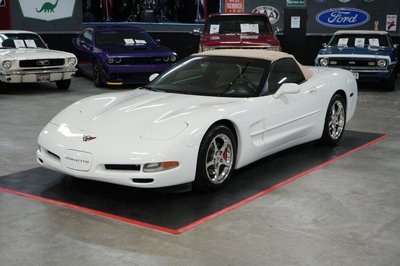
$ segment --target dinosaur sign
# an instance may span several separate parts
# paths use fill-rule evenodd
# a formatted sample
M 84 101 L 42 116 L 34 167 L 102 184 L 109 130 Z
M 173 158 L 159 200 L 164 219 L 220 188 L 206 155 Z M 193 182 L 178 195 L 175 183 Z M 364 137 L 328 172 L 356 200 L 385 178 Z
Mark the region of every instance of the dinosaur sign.
M 19 0 L 19 3 L 24 16 L 24 17 L 37 19 L 42 20 L 49 21 L 71 17 L 72 17 L 75 5 L 75 0 Z

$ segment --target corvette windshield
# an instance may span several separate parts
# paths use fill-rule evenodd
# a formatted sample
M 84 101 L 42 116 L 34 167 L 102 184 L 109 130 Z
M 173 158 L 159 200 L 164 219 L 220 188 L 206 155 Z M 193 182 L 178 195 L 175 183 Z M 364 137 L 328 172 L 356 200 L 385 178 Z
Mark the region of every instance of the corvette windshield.
M 368 35 L 364 34 L 341 34 L 339 35 L 335 35 L 332 39 L 329 44 L 331 46 L 354 47 L 366 47 L 370 46 L 375 47 L 380 47 L 389 46 L 388 40 L 386 36 L 385 35 L 369 34 Z
M 5 34 L 0 34 L 0 47 L 9 48 L 47 48 L 46 45 L 38 35 L 29 33 L 9 33 Z
M 127 30 L 107 30 L 97 31 L 95 35 L 95 45 L 99 47 L 110 45 L 117 45 L 137 47 L 143 47 L 150 44 L 154 44 L 153 40 L 142 31 L 138 30 Z
M 265 60 L 236 57 L 212 56 L 198 56 L 194 57 L 190 57 L 155 79 L 146 88 L 159 91 L 210 96 L 239 97 L 254 97 L 259 95 L 265 81 L 270 62 Z

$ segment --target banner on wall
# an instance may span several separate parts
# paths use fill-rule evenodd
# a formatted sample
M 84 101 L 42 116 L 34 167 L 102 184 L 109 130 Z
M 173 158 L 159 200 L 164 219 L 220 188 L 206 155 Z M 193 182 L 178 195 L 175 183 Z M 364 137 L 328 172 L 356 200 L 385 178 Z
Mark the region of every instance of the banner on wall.
M 386 15 L 386 31 L 397 31 L 397 15 Z
M 289 7 L 305 7 L 306 5 L 306 0 L 286 0 L 286 6 Z
M 226 0 L 225 5 L 225 13 L 244 13 L 244 10 L 245 0 Z
M 55 20 L 72 17 L 75 5 L 75 0 L 67 0 L 69 1 L 63 0 L 18 0 L 24 17 L 37 19 L 46 21 L 50 21 Z

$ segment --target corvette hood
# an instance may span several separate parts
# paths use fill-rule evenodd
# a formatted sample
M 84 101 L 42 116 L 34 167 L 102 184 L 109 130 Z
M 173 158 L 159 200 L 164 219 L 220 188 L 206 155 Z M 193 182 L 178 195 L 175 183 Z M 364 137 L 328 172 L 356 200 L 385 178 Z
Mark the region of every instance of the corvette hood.
M 206 116 L 206 112 L 210 110 L 217 111 L 221 105 L 226 105 L 238 99 L 196 96 L 158 92 L 154 92 L 142 89 L 137 89 L 129 92 L 113 93 L 100 95 L 84 99 L 66 108 L 50 122 L 57 125 L 63 125 L 92 134 L 105 134 L 109 135 L 161 139 L 171 139 L 181 132 L 195 119 L 199 118 L 200 115 Z
M 333 55 L 337 54 L 344 55 L 373 55 L 386 56 L 390 54 L 391 49 L 387 47 L 341 47 L 333 46 L 325 49 L 322 49 L 319 54 L 322 55 Z
M 233 46 L 279 46 L 279 42 L 273 35 L 261 34 L 260 35 L 256 34 L 233 34 L 229 35 L 225 34 L 210 34 L 202 36 L 204 45 L 217 46 L 228 46 L 226 45 Z
M 2 56 L 7 56 L 9 60 L 10 59 L 19 60 L 44 59 L 42 58 L 51 59 L 63 59 L 67 57 L 75 57 L 73 54 L 61 51 L 53 50 L 38 48 L 22 48 L 18 49 L 10 49 L 0 50 L 0 52 Z

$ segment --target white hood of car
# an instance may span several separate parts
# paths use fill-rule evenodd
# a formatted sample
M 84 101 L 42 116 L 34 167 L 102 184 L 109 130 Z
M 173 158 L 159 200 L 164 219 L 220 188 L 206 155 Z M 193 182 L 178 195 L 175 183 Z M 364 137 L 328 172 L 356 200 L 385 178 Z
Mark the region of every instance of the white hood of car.
M 51 59 L 63 59 L 67 57 L 76 57 L 71 53 L 54 50 L 39 48 L 21 48 L 17 49 L 14 48 L 10 49 L 1 49 L 0 51 L 0 55 L 3 56 L 8 56 L 8 59 L 19 60 L 27 60 L 44 59 L 42 58 Z
M 188 127 L 191 122 L 203 119 L 211 119 L 210 114 L 216 115 L 224 110 L 223 106 L 241 99 L 200 96 L 194 96 L 181 94 L 157 92 L 141 89 L 137 89 L 128 92 L 104 94 L 84 99 L 75 103 L 64 110 L 52 119 L 51 123 L 58 125 L 63 125 L 92 134 L 104 134 L 108 135 L 137 137 L 149 139 L 171 139 Z

